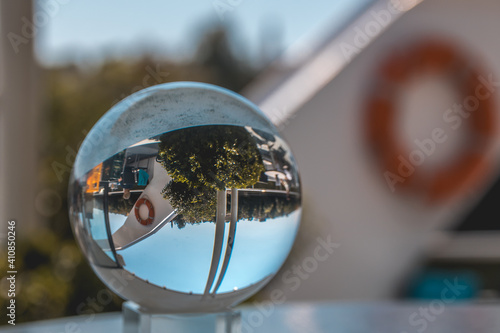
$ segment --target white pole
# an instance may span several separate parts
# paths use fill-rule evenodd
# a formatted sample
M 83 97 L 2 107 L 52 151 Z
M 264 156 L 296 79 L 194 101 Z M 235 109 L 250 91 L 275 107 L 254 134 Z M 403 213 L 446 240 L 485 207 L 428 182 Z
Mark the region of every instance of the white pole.
M 202 298 L 203 299 L 209 294 L 215 278 L 220 260 L 224 239 L 225 224 L 225 220 L 227 207 L 226 190 L 221 191 L 217 190 L 217 200 L 216 221 L 213 252 L 211 265 L 205 289 L 204 294 Z

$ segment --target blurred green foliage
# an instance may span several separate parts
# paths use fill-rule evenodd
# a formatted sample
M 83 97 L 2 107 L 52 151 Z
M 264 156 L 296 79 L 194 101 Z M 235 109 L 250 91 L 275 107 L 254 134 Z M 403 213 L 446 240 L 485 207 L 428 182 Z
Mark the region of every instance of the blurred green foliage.
M 32 236 L 17 239 L 17 263 L 18 268 L 16 301 L 17 309 L 17 323 L 80 314 L 89 314 L 120 309 L 121 300 L 117 297 L 103 297 L 103 292 L 109 293 L 104 285 L 94 274 L 76 245 L 70 227 L 67 210 L 67 188 L 70 171 L 80 144 L 95 122 L 116 102 L 137 91 L 152 85 L 174 81 L 198 81 L 212 83 L 238 92 L 255 76 L 256 71 L 250 68 L 245 61 L 234 57 L 230 50 L 227 30 L 217 27 L 207 32 L 200 40 L 199 48 L 193 58 L 182 62 L 178 62 L 146 56 L 135 61 L 110 60 L 91 68 L 81 68 L 75 65 L 44 69 L 44 88 L 45 96 L 43 108 L 45 119 L 40 125 L 45 132 L 40 142 L 40 177 L 42 186 L 58 193 L 63 202 L 62 208 L 45 220 L 45 224 Z M 1 259 L 0 270 L 6 271 L 5 260 Z M 7 299 L 2 297 L 0 306 L 7 307 Z

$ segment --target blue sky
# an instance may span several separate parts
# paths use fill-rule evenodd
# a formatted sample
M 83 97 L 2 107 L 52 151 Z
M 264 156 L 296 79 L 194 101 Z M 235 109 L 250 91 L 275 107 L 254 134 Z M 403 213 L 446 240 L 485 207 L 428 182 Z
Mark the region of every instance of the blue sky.
M 153 0 L 136 1 L 128 0 L 38 0 L 35 12 L 40 11 L 50 12 L 50 21 L 41 27 L 37 42 L 37 55 L 43 64 L 57 64 L 72 59 L 83 61 L 91 61 L 98 60 L 105 54 L 114 56 L 135 55 L 149 49 L 179 59 L 191 54 L 198 41 L 199 37 L 211 23 L 220 23 L 229 24 L 239 43 L 237 51 L 256 57 L 259 53 L 263 36 L 267 36 L 272 46 L 280 50 L 285 49 L 302 40 L 320 39 L 360 6 L 371 0 L 319 0 L 314 2 L 303 0 L 286 1 L 282 0 L 269 1 L 259 0 L 181 0 L 177 1 Z M 49 9 L 45 2 L 58 4 L 55 8 Z M 280 45 L 273 45 L 273 40 L 281 40 Z

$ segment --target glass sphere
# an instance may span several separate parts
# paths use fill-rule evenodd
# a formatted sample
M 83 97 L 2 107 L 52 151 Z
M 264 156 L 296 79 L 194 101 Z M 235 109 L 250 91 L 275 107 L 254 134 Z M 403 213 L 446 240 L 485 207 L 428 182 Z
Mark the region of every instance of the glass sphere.
M 223 311 L 251 296 L 266 284 L 277 272 L 291 249 L 299 224 L 301 209 L 300 183 L 296 163 L 289 148 L 272 124 L 255 105 L 233 92 L 208 84 L 188 82 L 161 84 L 135 93 L 114 106 L 94 126 L 80 147 L 72 172 L 69 189 L 70 217 L 75 236 L 95 272 L 108 287 L 122 297 L 135 302 L 146 310 L 171 313 Z

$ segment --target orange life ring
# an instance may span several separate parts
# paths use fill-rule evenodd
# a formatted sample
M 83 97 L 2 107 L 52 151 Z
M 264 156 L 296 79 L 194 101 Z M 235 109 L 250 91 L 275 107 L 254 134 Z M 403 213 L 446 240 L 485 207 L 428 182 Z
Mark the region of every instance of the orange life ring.
M 394 181 L 403 189 L 417 189 L 424 194 L 430 202 L 441 202 L 475 186 L 481 181 L 489 166 L 487 152 L 495 132 L 495 112 L 493 91 L 489 91 L 489 98 L 480 98 L 476 96 L 479 88 L 483 84 L 482 92 L 488 92 L 484 79 L 480 79 L 480 71 L 474 68 L 470 63 L 455 47 L 441 41 L 426 41 L 409 48 L 404 52 L 395 52 L 381 64 L 373 85 L 375 92 L 368 98 L 366 120 L 367 139 L 380 162 L 384 171 L 398 177 L 401 169 L 401 156 L 408 157 L 410 150 L 402 144 L 396 133 L 396 122 L 398 114 L 397 101 L 399 90 L 403 84 L 419 75 L 426 74 L 442 75 L 450 81 L 461 97 L 464 105 L 467 98 L 474 97 L 475 108 L 463 120 L 469 135 L 469 143 L 454 161 L 436 170 L 424 174 L 415 167 L 415 172 L 406 174 L 403 181 Z
M 146 226 L 152 224 L 155 216 L 154 208 L 152 204 L 149 200 L 145 198 L 141 198 L 136 202 L 135 207 L 135 214 L 137 221 L 141 224 Z M 149 212 L 148 218 L 146 219 L 142 219 L 139 212 L 140 208 L 144 203 L 148 208 Z

